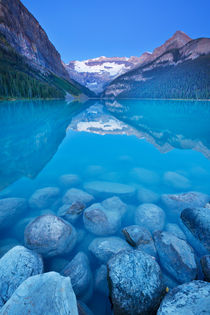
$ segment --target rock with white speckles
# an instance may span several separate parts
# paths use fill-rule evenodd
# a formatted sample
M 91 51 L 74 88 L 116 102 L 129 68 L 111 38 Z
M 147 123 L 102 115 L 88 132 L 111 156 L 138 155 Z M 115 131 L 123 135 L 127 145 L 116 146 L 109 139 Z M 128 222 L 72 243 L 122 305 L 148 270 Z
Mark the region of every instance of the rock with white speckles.
M 145 227 L 152 233 L 163 229 L 165 222 L 165 214 L 163 210 L 155 204 L 146 203 L 141 205 L 136 209 L 135 218 L 135 224 L 138 225 Z
M 195 279 L 197 275 L 197 266 L 193 249 L 191 247 L 187 242 L 183 240 L 178 238 L 172 234 L 164 231 L 165 232 L 155 232 L 154 237 L 155 244 L 162 267 L 177 281 L 180 283 L 191 281 Z
M 3 307 L 0 311 L 0 315 L 12 315 L 17 314 L 26 315 L 31 314 L 42 315 L 46 314 L 55 315 L 78 315 L 78 311 L 76 297 L 74 293 L 71 285 L 71 281 L 69 277 L 64 277 L 55 272 L 43 273 L 45 274 L 33 276 L 24 281 L 16 290 L 9 300 Z
M 75 228 L 71 224 L 64 220 L 56 216 L 52 215 L 43 215 L 45 216 L 40 216 L 27 225 L 24 234 L 26 248 L 27 247 L 34 250 L 46 257 L 51 257 L 56 255 L 69 253 L 75 245 L 77 240 L 77 234 Z
M 60 189 L 56 187 L 44 187 L 46 188 L 39 189 L 35 191 L 32 195 L 29 200 L 29 204 L 31 208 L 36 209 L 44 209 L 49 208 L 55 204 L 58 199 L 60 194 Z
M 66 204 L 71 204 L 75 202 L 80 202 L 85 204 L 86 205 L 91 204 L 89 203 L 93 202 L 94 198 L 92 195 L 80 189 L 72 188 L 68 190 L 67 191 L 63 198 L 63 203 Z
M 43 272 L 43 263 L 40 255 L 22 246 L 16 246 L 7 252 L 0 260 L 0 307 L 2 307 L 9 299 L 20 284 L 29 277 Z
M 101 262 L 106 262 L 115 254 L 116 254 L 121 251 L 130 249 L 131 248 L 129 244 L 124 240 L 118 237 L 101 237 L 95 239 L 90 243 L 89 248 L 88 248 L 93 255 Z
M 164 298 L 156 315 L 190 315 L 188 314 L 196 315 L 200 315 L 209 314 L 210 304 L 210 284 L 207 282 L 201 281 L 197 280 L 199 281 L 194 281 L 180 285 L 170 291 Z
M 159 306 L 160 302 L 165 290 L 162 279 L 162 276 L 160 268 L 156 260 L 149 255 L 139 250 L 131 250 L 121 252 L 111 258 L 107 264 L 108 272 L 108 280 L 111 298 L 113 305 L 115 315 L 122 315 L 139 314 L 137 315 L 151 314 L 155 313 Z

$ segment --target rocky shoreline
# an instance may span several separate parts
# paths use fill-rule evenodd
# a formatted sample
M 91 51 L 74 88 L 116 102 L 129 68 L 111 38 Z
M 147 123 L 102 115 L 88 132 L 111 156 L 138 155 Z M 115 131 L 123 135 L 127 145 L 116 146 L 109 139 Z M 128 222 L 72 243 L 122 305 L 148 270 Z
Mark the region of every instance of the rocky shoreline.
M 99 294 L 106 300 L 110 299 L 114 315 L 156 314 L 160 315 L 175 314 L 208 314 L 210 305 L 210 196 L 199 192 L 188 192 L 176 194 L 164 194 L 160 196 L 146 188 L 138 188 L 128 185 L 102 181 L 82 183 L 76 174 L 67 174 L 60 177 L 58 187 L 46 187 L 37 189 L 28 199 L 2 196 L 0 200 L 0 230 L 3 235 L 10 235 L 0 239 L 0 315 L 13 314 L 51 314 L 92 315 L 91 302 Z M 131 201 L 136 200 L 137 206 Z M 177 218 L 176 222 L 170 218 Z

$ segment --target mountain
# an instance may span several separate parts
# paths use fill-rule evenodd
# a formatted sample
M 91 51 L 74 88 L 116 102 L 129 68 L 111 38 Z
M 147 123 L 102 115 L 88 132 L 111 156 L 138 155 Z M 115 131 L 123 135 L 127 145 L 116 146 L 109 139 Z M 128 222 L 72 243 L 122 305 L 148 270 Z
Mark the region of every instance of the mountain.
M 122 74 L 132 69 L 137 65 L 142 64 L 151 53 L 146 53 L 139 57 L 135 57 L 133 56 L 129 58 L 125 57 L 107 57 L 103 56 L 98 58 L 81 61 L 73 61 L 69 62 L 66 66 L 66 70 L 68 71 L 70 77 L 88 88 L 96 93 L 102 92 L 108 83 L 110 83 L 113 79 Z
M 177 31 L 174 35 L 161 46 L 155 49 L 151 55 L 147 57 L 146 61 L 140 65 L 113 80 L 106 88 L 104 93 L 102 93 L 102 97 L 109 98 L 167 98 L 206 99 L 210 98 L 210 38 L 202 38 L 191 40 L 187 35 L 180 31 Z
M 48 38 L 47 35 L 38 22 L 19 0 L 0 0 L 0 78 L 1 82 L 0 97 L 64 97 L 67 92 L 77 97 L 83 93 L 91 96 L 95 95 L 90 91 L 73 80 L 70 80 L 67 72 L 61 60 L 60 55 Z

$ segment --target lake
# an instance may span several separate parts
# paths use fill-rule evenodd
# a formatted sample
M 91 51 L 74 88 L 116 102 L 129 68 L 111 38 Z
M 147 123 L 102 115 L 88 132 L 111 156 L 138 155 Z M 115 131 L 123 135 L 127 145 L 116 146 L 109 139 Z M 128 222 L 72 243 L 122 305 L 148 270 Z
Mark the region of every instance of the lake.
M 59 193 L 56 202 L 51 203 L 49 207 L 36 209 L 29 206 L 24 214 L 19 216 L 17 220 L 9 228 L 1 230 L 0 251 L 1 256 L 8 250 L 16 244 L 24 244 L 24 230 L 27 224 L 37 216 L 49 213 L 58 214 L 59 209 L 65 203 L 63 197 L 68 189 L 74 188 L 84 190 L 93 196 L 94 200 L 88 204 L 101 202 L 109 197 L 118 196 L 126 205 L 126 211 L 118 228 L 108 235 L 114 235 L 123 239 L 122 228 L 134 224 L 135 209 L 142 203 L 153 203 L 161 207 L 165 213 L 164 229 L 167 229 L 167 223 L 177 224 L 185 232 L 189 242 L 194 248 L 198 258 L 205 252 L 186 232 L 180 221 L 180 212 L 173 210 L 164 203 L 163 194 L 177 194 L 194 191 L 206 194 L 210 194 L 210 102 L 204 101 L 120 100 L 116 101 L 108 100 L 90 100 L 85 103 L 74 102 L 70 103 L 58 100 L 56 101 L 26 101 L 0 102 L 0 198 L 19 197 L 29 199 L 37 189 L 48 187 L 59 187 Z M 95 235 L 84 227 L 82 213 L 72 219 L 72 224 L 78 232 L 78 238 L 77 243 L 69 254 L 61 255 L 45 259 L 45 271 L 53 270 L 60 271 L 78 252 L 83 251 L 88 257 L 92 274 L 88 292 L 80 296 L 95 314 L 111 314 L 111 308 L 104 282 L 102 269 L 98 270 L 105 261 L 96 258 L 88 248 L 90 243 L 100 235 Z

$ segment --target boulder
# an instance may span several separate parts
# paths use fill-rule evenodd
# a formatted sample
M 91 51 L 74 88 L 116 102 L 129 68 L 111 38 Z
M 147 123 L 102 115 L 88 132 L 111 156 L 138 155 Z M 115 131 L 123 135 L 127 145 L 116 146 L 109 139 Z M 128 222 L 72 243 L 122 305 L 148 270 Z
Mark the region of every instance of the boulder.
M 198 239 L 207 250 L 209 253 L 210 251 L 210 209 L 204 207 L 202 208 L 188 208 L 183 210 L 181 214 L 181 218 L 186 227 L 190 230 L 194 237 Z
M 56 187 L 44 187 L 46 188 L 39 189 L 35 191 L 32 195 L 29 200 L 29 204 L 32 209 L 44 209 L 49 208 L 55 204 L 59 197 L 60 193 L 60 189 Z
M 60 184 L 66 187 L 74 187 L 79 185 L 81 181 L 78 175 L 74 174 L 66 174 L 62 175 L 59 179 Z
M 39 274 L 43 272 L 43 263 L 41 257 L 36 253 L 22 246 L 16 246 L 7 252 L 0 260 L 0 307 L 2 307 L 9 299 L 21 283 L 29 277 Z
M 67 221 L 71 223 L 73 223 L 77 221 L 77 220 L 80 216 L 85 208 L 86 207 L 84 203 L 80 201 L 77 201 L 70 204 L 65 204 L 61 207 L 59 209 L 57 215 Z
M 135 216 L 135 224 L 138 225 L 146 227 L 152 233 L 159 230 L 162 230 L 164 226 L 165 222 L 165 214 L 163 210 L 155 204 L 145 203 L 146 204 L 142 204 L 136 209 Z
M 15 223 L 18 218 L 27 210 L 27 203 L 25 199 L 21 198 L 3 198 L 5 199 L 0 199 L 0 229 L 6 228 L 11 225 Z
M 149 255 L 139 250 L 127 250 L 117 254 L 110 259 L 107 265 L 108 271 L 108 279 L 110 295 L 113 305 L 115 315 L 146 314 L 153 314 L 157 310 L 165 290 L 162 279 L 161 271 L 159 266 L 155 259 Z
M 107 278 L 107 266 L 104 264 L 103 264 L 96 270 L 95 277 L 95 289 L 100 292 L 108 296 L 109 291 L 108 287 Z
M 56 216 L 52 215 L 43 215 L 45 216 L 40 216 L 27 225 L 24 235 L 25 243 L 27 247 L 36 251 L 46 257 L 51 257 L 56 255 L 69 253 L 75 245 L 77 240 L 77 235 L 76 231 L 72 225 L 64 220 Z
M 163 177 L 165 184 L 174 188 L 183 190 L 188 189 L 190 188 L 191 184 L 188 178 L 175 172 L 174 172 L 169 171 L 165 173 Z
M 86 229 L 90 232 L 96 235 L 102 236 L 103 235 L 111 235 L 115 233 L 120 229 L 121 225 L 121 220 L 122 214 L 119 208 L 105 208 L 102 204 L 98 203 L 96 203 L 85 209 L 85 210 L 83 214 L 83 221 Z M 103 204 L 106 206 L 105 202 Z
M 201 262 L 202 270 L 204 275 L 204 279 L 209 282 L 210 282 L 210 255 L 206 255 L 202 257 L 200 261 Z
M 172 234 L 164 231 L 165 232 L 155 232 L 154 237 L 155 244 L 162 267 L 177 281 L 180 283 L 183 283 L 191 281 L 195 279 L 197 275 L 197 267 L 194 252 L 190 245 L 185 241 L 176 237 Z
M 131 249 L 130 245 L 124 240 L 118 237 L 101 237 L 93 240 L 90 244 L 88 248 L 91 253 L 101 262 L 105 263 L 115 254 L 116 254 L 121 251 Z
M 176 194 L 163 194 L 161 197 L 162 202 L 166 208 L 176 211 L 177 213 L 181 213 L 182 210 L 189 207 L 203 207 L 210 200 L 210 196 L 209 195 L 198 192 L 191 191 L 191 192 Z
M 83 252 L 80 252 L 76 254 L 76 255 L 71 261 L 70 263 L 65 266 L 61 273 L 63 276 L 70 277 L 72 286 L 75 293 L 78 299 L 80 299 L 84 301 L 87 301 L 92 296 L 93 286 L 92 274 L 91 271 L 88 258 Z
M 11 315 L 18 314 L 25 315 L 32 314 L 41 315 L 45 314 L 56 315 L 78 315 L 77 303 L 76 298 L 71 285 L 71 281 L 69 277 L 63 277 L 57 273 L 53 272 L 50 272 L 39 275 L 33 276 L 24 281 L 17 289 L 0 311 L 0 315 Z
M 210 304 L 210 285 L 208 282 L 200 281 L 194 281 L 180 285 L 173 289 L 168 292 L 161 303 L 160 307 L 158 310 L 157 315 L 189 315 L 187 314 L 198 315 L 209 314 Z
M 116 195 L 123 198 L 130 197 L 134 195 L 136 190 L 135 187 L 128 185 L 123 184 L 114 182 L 102 181 L 93 181 L 85 183 L 84 187 L 87 191 L 95 196 L 99 196 L 105 197 L 103 196 L 109 197 L 115 195 Z
M 142 203 L 154 203 L 158 202 L 159 198 L 159 195 L 151 190 L 148 189 L 143 187 L 140 187 L 137 192 L 137 197 L 139 202 Z
M 106 199 L 101 203 L 104 208 L 109 210 L 111 211 L 118 212 L 116 211 L 120 212 L 121 216 L 122 216 L 126 213 L 127 209 L 127 205 L 118 197 L 116 196 L 111 197 Z
M 132 246 L 138 248 L 138 249 L 143 251 L 152 256 L 156 256 L 156 250 L 151 234 L 148 230 L 141 226 L 135 225 L 130 225 L 132 226 L 125 227 L 122 231 L 124 235 L 127 242 Z
M 63 203 L 68 205 L 76 202 L 80 202 L 86 205 L 91 204 L 89 203 L 93 202 L 94 198 L 93 196 L 82 190 L 74 188 L 70 188 L 72 189 L 67 190 L 63 198 Z
M 165 228 L 166 231 L 172 234 L 181 239 L 186 240 L 186 237 L 184 233 L 178 225 L 173 223 L 168 223 Z

